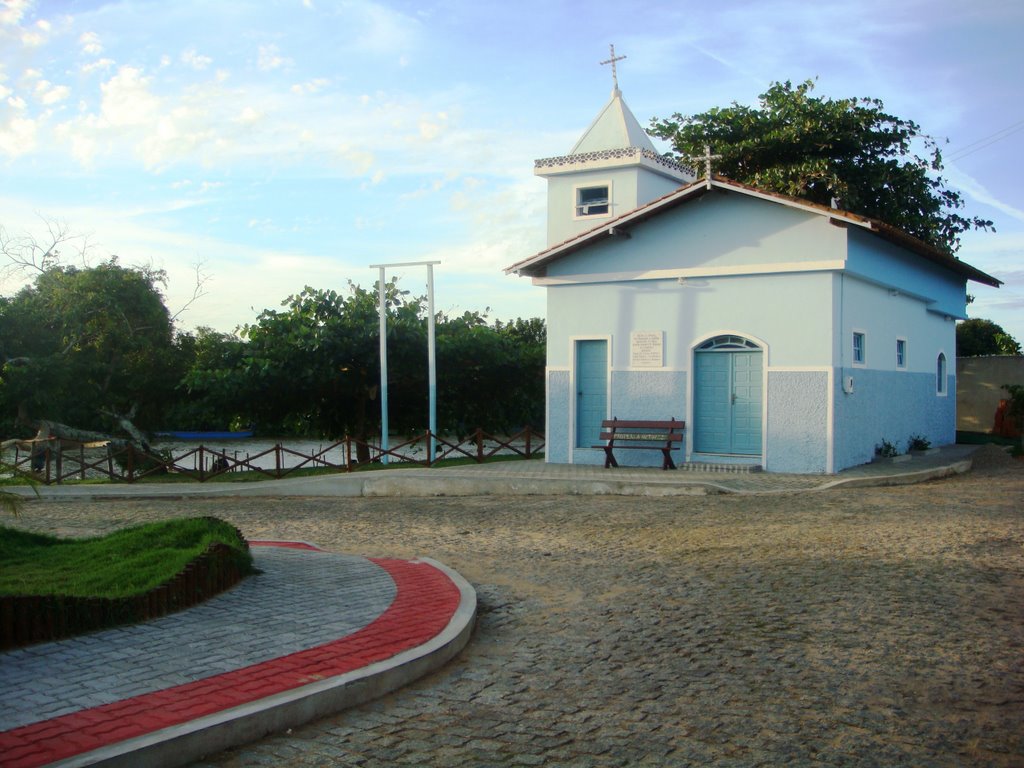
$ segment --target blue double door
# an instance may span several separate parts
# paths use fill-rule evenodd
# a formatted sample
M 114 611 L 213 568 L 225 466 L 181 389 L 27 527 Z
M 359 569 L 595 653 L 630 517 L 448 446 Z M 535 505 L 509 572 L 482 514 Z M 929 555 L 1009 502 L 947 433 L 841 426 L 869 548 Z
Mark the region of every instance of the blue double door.
M 756 456 L 762 453 L 762 353 L 758 351 L 695 351 L 694 420 L 693 428 L 694 452 L 701 453 L 744 455 Z

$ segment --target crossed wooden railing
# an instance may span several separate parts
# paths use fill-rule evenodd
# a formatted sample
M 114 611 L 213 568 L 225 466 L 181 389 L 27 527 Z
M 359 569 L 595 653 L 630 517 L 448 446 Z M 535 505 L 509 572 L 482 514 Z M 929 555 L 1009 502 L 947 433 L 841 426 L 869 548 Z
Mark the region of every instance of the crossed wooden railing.
M 455 442 L 427 431 L 386 450 L 374 442 L 347 437 L 311 453 L 295 450 L 279 443 L 261 452 L 240 457 L 235 453 L 201 445 L 177 455 L 172 453 L 166 456 L 138 450 L 129 444 L 120 448 L 56 439 L 36 442 L 30 450 L 15 448 L 14 471 L 30 475 L 43 484 L 60 484 L 67 480 L 83 480 L 89 477 L 106 477 L 112 480 L 131 483 L 162 474 L 175 473 L 203 482 L 230 472 L 249 471 L 265 476 L 280 479 L 302 468 L 332 469 L 339 472 L 351 472 L 369 464 L 389 463 L 408 464 L 430 467 L 444 459 L 465 457 L 481 463 L 504 451 L 528 460 L 544 450 L 545 435 L 528 426 L 505 439 L 477 428 L 470 436 Z M 267 456 L 274 456 L 273 468 L 262 466 Z M 414 449 L 427 446 L 424 458 Z M 431 436 L 435 446 L 435 456 L 430 455 Z M 286 462 L 286 457 L 300 460 L 296 463 Z M 361 453 L 368 457 L 361 461 L 357 457 Z M 331 452 L 342 455 L 339 460 Z

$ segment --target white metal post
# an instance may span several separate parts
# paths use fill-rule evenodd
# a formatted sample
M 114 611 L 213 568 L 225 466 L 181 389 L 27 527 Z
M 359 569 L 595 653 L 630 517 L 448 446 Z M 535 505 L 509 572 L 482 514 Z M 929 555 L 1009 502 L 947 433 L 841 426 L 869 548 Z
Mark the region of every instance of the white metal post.
M 434 434 L 436 430 L 436 377 L 435 332 L 433 288 L 433 265 L 441 263 L 438 261 L 424 261 L 373 265 L 369 267 L 379 269 L 379 292 L 381 385 L 382 434 L 381 441 L 382 451 L 387 451 L 389 447 L 388 436 L 388 422 L 386 324 L 387 317 L 385 288 L 386 268 L 390 267 L 427 266 L 428 310 L 428 373 L 429 405 L 428 424 L 431 435 L 428 447 L 430 460 L 433 461 L 435 447 Z M 382 452 L 381 460 L 383 464 L 388 464 L 388 456 Z
M 381 428 L 381 463 L 388 464 L 388 456 L 385 452 L 389 449 L 388 433 L 389 429 L 388 420 L 388 383 L 386 335 L 387 329 L 386 316 L 385 266 L 379 266 L 379 284 L 378 288 L 379 300 L 380 366 Z
M 429 404 L 429 421 L 428 425 L 430 436 L 428 443 L 428 457 L 430 464 L 435 460 L 435 436 L 437 427 L 436 418 L 436 366 L 435 343 L 435 320 L 433 286 L 433 263 L 427 263 L 428 316 L 427 320 L 428 338 L 428 382 Z

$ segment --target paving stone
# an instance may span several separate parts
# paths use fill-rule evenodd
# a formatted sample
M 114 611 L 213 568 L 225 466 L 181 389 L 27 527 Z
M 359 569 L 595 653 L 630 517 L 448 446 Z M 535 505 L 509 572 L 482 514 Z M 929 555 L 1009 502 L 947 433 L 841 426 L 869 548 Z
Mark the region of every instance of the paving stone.
M 260 765 L 508 765 L 518 758 L 546 765 L 885 766 L 1023 766 L 1024 668 L 1019 652 L 1024 643 L 1024 478 L 1019 471 L 991 470 L 918 486 L 742 496 L 656 498 L 558 497 L 383 499 L 219 499 L 36 504 L 14 524 L 42 531 L 61 529 L 92 535 L 135 522 L 192 514 L 214 514 L 228 519 L 253 538 L 311 540 L 332 550 L 399 557 L 433 556 L 464 574 L 478 590 L 481 611 L 473 640 L 456 661 L 407 689 L 294 731 L 204 759 L 202 768 Z

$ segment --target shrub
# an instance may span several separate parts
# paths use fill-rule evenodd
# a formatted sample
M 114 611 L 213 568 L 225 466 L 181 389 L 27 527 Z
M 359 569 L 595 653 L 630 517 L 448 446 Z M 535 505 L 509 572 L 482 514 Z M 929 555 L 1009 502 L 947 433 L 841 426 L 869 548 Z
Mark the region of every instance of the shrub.
M 881 443 L 875 445 L 875 456 L 879 458 L 891 458 L 897 456 L 899 453 L 897 446 L 885 439 L 882 439 Z
M 930 441 L 922 436 L 918 435 L 911 435 L 908 439 L 908 451 L 924 451 L 929 449 L 931 445 Z

